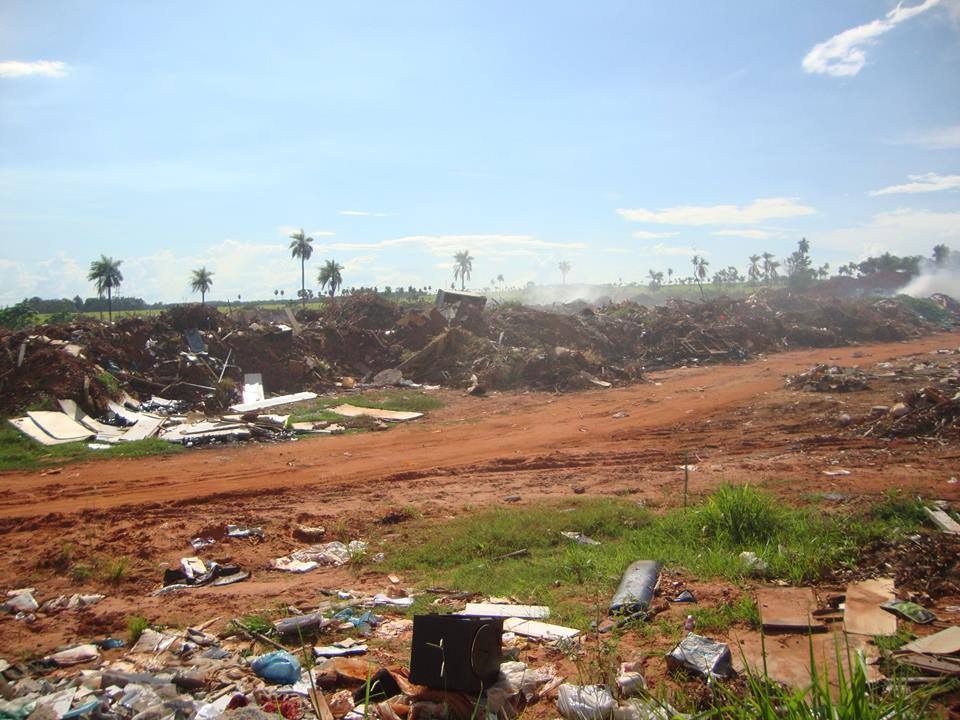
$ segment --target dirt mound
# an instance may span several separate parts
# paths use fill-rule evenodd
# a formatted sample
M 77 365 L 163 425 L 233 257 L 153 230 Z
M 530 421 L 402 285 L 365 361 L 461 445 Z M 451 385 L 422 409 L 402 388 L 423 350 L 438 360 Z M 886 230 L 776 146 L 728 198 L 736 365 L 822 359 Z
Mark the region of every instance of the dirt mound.
M 560 313 L 514 305 L 463 308 L 452 317 L 433 308 L 406 309 L 372 292 L 329 301 L 318 311 L 300 311 L 298 324 L 284 311 L 222 313 L 202 305 L 175 306 L 155 317 L 122 319 L 109 326 L 90 321 L 39 327 L 29 334 L 0 333 L 0 408 L 5 413 L 60 397 L 76 399 L 88 412 L 98 412 L 107 396 L 125 391 L 142 399 L 155 395 L 215 408 L 234 399 L 244 373 L 261 373 L 268 394 L 330 389 L 343 375 L 366 381 L 381 370 L 399 367 L 413 381 L 464 387 L 475 375 L 484 387 L 570 390 L 602 382 L 627 382 L 640 378 L 645 370 L 743 360 L 752 355 L 802 347 L 838 346 L 854 342 L 901 340 L 937 329 L 902 300 L 850 301 L 804 297 L 781 291 L 763 290 L 743 299 L 720 298 L 700 303 L 676 300 L 654 308 L 631 302 Z M 30 334 L 47 339 L 30 341 L 22 364 L 18 362 L 19 349 Z M 954 302 L 944 296 L 934 300 L 957 319 Z

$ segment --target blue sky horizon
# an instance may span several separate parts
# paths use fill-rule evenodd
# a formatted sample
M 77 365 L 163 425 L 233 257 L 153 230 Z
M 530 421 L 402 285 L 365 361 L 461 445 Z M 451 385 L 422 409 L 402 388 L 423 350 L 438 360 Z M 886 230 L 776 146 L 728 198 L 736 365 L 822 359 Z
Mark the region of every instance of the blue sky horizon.
M 938 242 L 960 249 L 960 0 L 763 2 L 541 2 L 281 3 L 269 10 L 249 2 L 163 3 L 55 0 L 0 3 L 0 306 L 28 297 L 91 297 L 87 266 L 102 253 L 124 261 L 123 294 L 164 302 L 190 301 L 189 270 L 203 265 L 214 272 L 212 297 L 267 298 L 278 288 L 291 297 L 299 286 L 300 268 L 287 249 L 289 233 L 301 227 L 315 238 L 308 283 L 328 258 L 343 264 L 345 285 L 449 287 L 453 252 L 467 248 L 475 258 L 471 286 L 483 287 L 501 273 L 509 285 L 558 283 L 560 260 L 571 262 L 570 283 L 643 282 L 648 269 L 689 274 L 692 254 L 706 255 L 712 270 L 734 265 L 744 272 L 748 255 L 769 251 L 783 258 L 806 236 L 815 262 L 836 265 L 881 252 L 928 255 Z

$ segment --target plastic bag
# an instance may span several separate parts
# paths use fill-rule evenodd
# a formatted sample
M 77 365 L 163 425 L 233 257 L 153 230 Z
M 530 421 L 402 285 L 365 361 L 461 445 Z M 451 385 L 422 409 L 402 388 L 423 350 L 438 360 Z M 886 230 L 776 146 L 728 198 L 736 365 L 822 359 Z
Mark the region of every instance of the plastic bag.
M 291 653 L 284 651 L 276 651 L 256 658 L 251 664 L 251 670 L 257 675 L 270 683 L 285 685 L 295 683 L 300 677 L 301 670 L 298 660 Z

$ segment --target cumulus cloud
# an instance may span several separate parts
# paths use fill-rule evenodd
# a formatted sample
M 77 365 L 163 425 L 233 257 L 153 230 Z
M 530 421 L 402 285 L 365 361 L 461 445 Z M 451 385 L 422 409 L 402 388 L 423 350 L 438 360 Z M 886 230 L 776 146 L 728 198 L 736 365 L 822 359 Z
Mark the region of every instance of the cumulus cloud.
M 673 237 L 679 235 L 679 232 L 658 232 L 639 230 L 632 233 L 633 237 L 640 239 L 657 239 Z
M 898 25 L 940 4 L 941 0 L 925 0 L 919 4 L 907 7 L 900 3 L 882 18 L 844 31 L 813 47 L 803 59 L 802 66 L 806 73 L 824 74 L 836 77 L 851 77 L 857 75 L 866 63 L 866 53 L 864 48 L 875 43 L 879 37 L 893 29 Z
M 949 175 L 943 176 L 936 173 L 928 173 L 924 174 L 907 176 L 911 182 L 903 184 L 891 186 L 870 192 L 874 196 L 907 193 L 926 193 L 960 188 L 960 175 Z
M 68 65 L 61 61 L 51 61 L 47 60 L 27 61 L 7 60 L 9 61 L 0 61 L 0 78 L 14 78 L 34 76 L 56 78 L 65 77 L 69 71 Z
M 340 210 L 338 214 L 346 216 L 369 217 L 387 217 L 388 213 L 352 210 Z
M 770 231 L 754 229 L 734 229 L 730 230 L 722 230 L 711 233 L 716 236 L 731 237 L 737 237 L 753 239 L 768 239 L 780 237 L 780 233 Z
M 954 149 L 960 148 L 960 124 L 941 128 L 936 128 L 922 132 L 908 135 L 902 142 L 908 144 L 931 150 Z M 960 7 L 959 2 L 956 7 Z
M 748 225 L 776 219 L 782 219 L 814 214 L 816 209 L 798 203 L 796 198 L 774 197 L 757 199 L 748 205 L 741 207 L 734 205 L 700 206 L 681 206 L 659 210 L 639 209 L 618 209 L 617 213 L 629 221 L 661 224 L 694 226 L 711 225 Z
M 888 251 L 895 254 L 911 254 L 929 255 L 934 245 L 942 243 L 955 247 L 960 247 L 960 212 L 935 212 L 903 208 L 877 214 L 861 225 L 824 232 L 811 237 L 813 243 L 862 258 Z

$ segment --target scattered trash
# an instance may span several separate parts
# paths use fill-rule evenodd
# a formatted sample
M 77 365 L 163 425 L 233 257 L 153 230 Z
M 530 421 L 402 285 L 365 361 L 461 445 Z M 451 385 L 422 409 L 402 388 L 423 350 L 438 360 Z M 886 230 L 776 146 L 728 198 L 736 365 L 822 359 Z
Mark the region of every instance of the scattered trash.
M 532 619 L 542 620 L 550 618 L 550 609 L 546 606 L 518 605 L 502 603 L 486 602 L 488 603 L 467 603 L 465 609 L 459 614 L 470 616 Z
M 458 615 L 415 615 L 413 622 L 413 634 L 411 647 L 410 682 L 432 688 L 476 693 L 494 684 L 499 676 L 501 661 L 501 641 L 503 630 L 502 618 L 480 618 Z
M 925 512 L 933 524 L 942 532 L 949 534 L 956 535 L 960 534 L 960 525 L 949 515 L 943 509 L 932 509 L 928 507 L 924 507 Z
M 895 599 L 886 601 L 880 604 L 880 607 L 896 615 L 920 624 L 927 624 L 936 620 L 936 616 L 930 611 L 915 603 L 908 601 Z
M 735 674 L 732 666 L 730 650 L 727 645 L 690 632 L 666 657 L 667 665 L 672 671 L 681 668 L 708 679 L 715 677 L 728 678 Z
M 882 603 L 894 600 L 894 580 L 890 578 L 879 578 L 848 584 L 846 591 L 843 620 L 846 633 L 874 636 L 893 635 L 897 632 L 897 621 L 895 616 L 881 608 Z
M 503 619 L 503 626 L 504 632 L 511 632 L 518 635 L 538 640 L 550 642 L 560 640 L 569 640 L 580 635 L 580 630 L 528 619 L 511 617 Z
M 952 626 L 936 633 L 907 643 L 900 648 L 903 651 L 936 655 L 952 655 L 960 653 L 960 627 Z
M 295 683 L 300 677 L 300 665 L 296 657 L 285 651 L 276 651 L 256 658 L 250 664 L 251 670 L 260 677 L 273 684 L 286 685 Z
M 751 551 L 742 551 L 739 556 L 739 561 L 741 568 L 751 574 L 760 575 L 764 574 L 768 568 L 768 564 L 755 553 Z
M 658 584 L 661 565 L 658 561 L 641 560 L 633 563 L 626 569 L 619 586 L 612 598 L 609 607 L 610 614 L 632 614 L 642 612 L 648 608 Z
M 574 541 L 579 544 L 593 546 L 601 545 L 601 543 L 585 535 L 581 532 L 575 531 L 561 531 L 561 535 L 566 538 Z
M 686 589 L 679 593 L 676 597 L 671 600 L 671 602 L 678 603 L 696 603 L 697 601 L 695 596 L 690 590 Z
M 270 565 L 275 569 L 291 572 L 307 572 L 321 566 L 337 567 L 346 564 L 354 557 L 365 552 L 367 547 L 367 542 L 356 540 L 345 545 L 338 541 L 312 546 L 295 551 L 286 556 L 271 560 Z
M 562 716 L 568 720 L 611 720 L 617 708 L 617 703 L 609 689 L 603 686 L 597 685 L 582 686 L 566 684 L 561 684 L 558 690 L 557 705 Z

